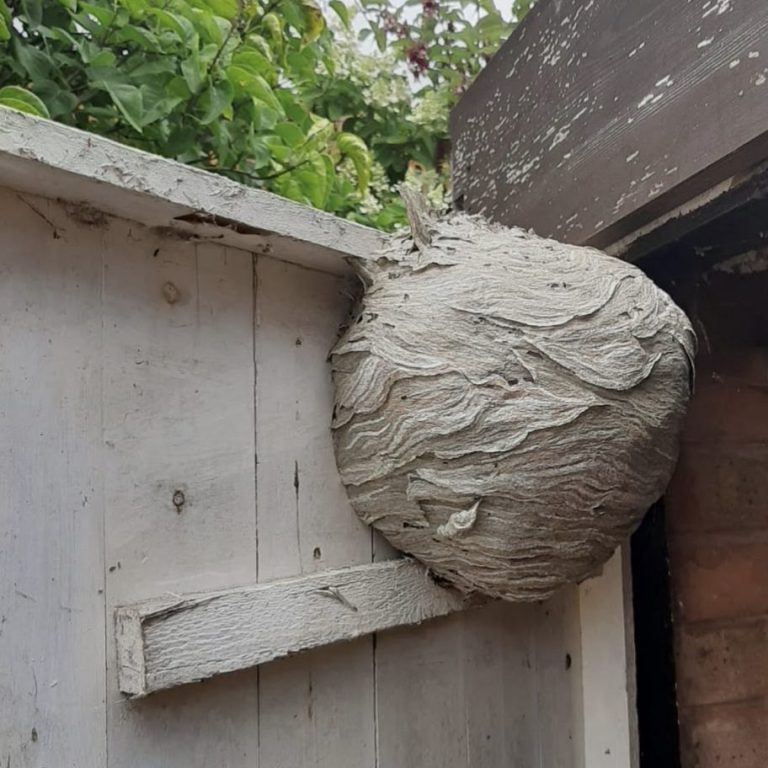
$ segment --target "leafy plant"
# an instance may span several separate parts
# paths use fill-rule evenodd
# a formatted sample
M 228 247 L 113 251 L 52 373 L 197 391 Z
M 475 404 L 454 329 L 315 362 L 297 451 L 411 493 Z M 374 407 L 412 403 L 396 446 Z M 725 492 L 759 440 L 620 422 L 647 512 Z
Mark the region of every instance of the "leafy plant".
M 411 73 L 417 81 L 425 78 L 432 87 L 449 87 L 455 98 L 463 92 L 533 4 L 533 0 L 514 0 L 511 4 L 512 18 L 506 21 L 492 0 L 407 0 L 395 6 L 388 0 L 361 0 L 367 24 L 362 33 L 363 39 L 372 36 L 381 52 L 391 47 L 405 60 Z
M 305 96 L 306 84 L 314 81 L 320 62 L 332 68 L 331 42 L 322 13 L 312 0 L 162 0 L 19 0 L 8 7 L 0 0 L 0 104 L 45 116 L 268 189 L 319 208 L 327 208 L 334 193 L 361 198 L 367 189 L 372 161 L 363 141 L 315 113 Z M 336 166 L 348 157 L 356 170 L 351 184 L 336 172 Z
M 375 38 L 381 51 L 364 52 L 350 29 L 361 24 L 341 0 L 330 0 L 336 27 L 331 30 L 315 0 L 0 0 L 0 104 L 62 122 L 260 187 L 301 202 L 387 230 L 407 221 L 395 186 L 404 180 L 418 185 L 437 202 L 445 197 L 448 183 L 447 115 L 450 107 L 510 30 L 513 22 L 504 21 L 490 0 L 429 0 L 362 0 L 365 22 L 360 36 Z M 515 11 L 522 15 L 531 0 L 515 0 Z
M 511 19 L 504 20 L 492 0 L 360 0 L 363 24 L 359 37 L 366 46 L 375 41 L 377 50 L 366 54 L 348 36 L 336 39 L 335 72 L 327 72 L 312 97 L 317 109 L 332 120 L 339 120 L 368 143 L 374 158 L 374 181 L 366 198 L 347 215 L 364 223 L 385 229 L 405 223 L 405 213 L 395 185 L 405 179 L 438 204 L 446 202 L 450 192 L 448 117 L 451 108 L 531 6 L 533 0 L 514 0 Z

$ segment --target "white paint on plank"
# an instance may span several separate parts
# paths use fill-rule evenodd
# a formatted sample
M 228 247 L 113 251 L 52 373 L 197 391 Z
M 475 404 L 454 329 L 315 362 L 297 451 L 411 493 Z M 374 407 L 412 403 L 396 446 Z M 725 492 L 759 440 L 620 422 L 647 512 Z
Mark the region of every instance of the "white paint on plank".
M 469 604 L 459 593 L 437 586 L 423 566 L 411 560 L 396 560 L 384 563 L 369 564 L 225 591 L 208 593 L 120 608 L 117 612 L 118 653 L 122 691 L 132 695 L 145 694 L 253 666 L 294 653 L 355 638 L 390 627 L 415 624 L 462 609 Z
M 344 279 L 258 257 L 255 349 L 257 370 L 257 454 L 259 582 L 371 561 L 371 533 L 353 513 L 335 468 L 330 431 L 332 388 L 327 357 L 351 301 L 349 284 Z M 370 636 L 269 664 L 259 669 L 260 722 L 260 760 L 264 766 L 335 768 L 342 766 L 374 768 L 373 650 Z
M 579 587 L 582 660 L 583 723 L 585 765 L 589 768 L 635 768 L 639 763 L 635 702 L 634 673 L 634 649 L 632 628 L 630 578 L 627 559 L 628 554 L 619 549 L 605 566 L 601 575 L 585 582 Z
M 3 212 L 3 242 L 0 260 L 0 487 L 0 766 L 39 768 L 46 766 L 102 766 L 106 763 L 103 536 L 104 507 L 100 471 L 101 254 L 101 235 L 72 227 L 60 207 L 46 200 L 0 190 L 0 206 Z
M 111 624 L 114 606 L 172 593 L 222 589 L 256 581 L 253 403 L 252 255 L 218 246 L 162 237 L 140 225 L 112 219 L 105 230 L 104 296 L 103 451 L 106 515 L 107 605 Z M 158 696 L 151 702 L 127 702 L 118 689 L 114 632 L 109 631 L 108 710 L 109 768 L 132 768 L 137 765 L 200 768 L 212 765 L 252 766 L 258 760 L 258 694 L 254 672 Z M 183 504 L 173 504 L 177 491 L 183 495 Z
M 536 672 L 535 684 L 537 696 L 536 703 L 537 718 L 536 733 L 538 744 L 538 762 L 533 764 L 544 766 L 564 766 L 580 768 L 579 713 L 581 702 L 578 697 L 581 670 L 578 640 L 579 603 L 576 588 L 570 585 L 561 590 L 551 599 L 541 605 L 538 619 L 533 628 L 532 643 Z M 593 768 L 588 763 L 585 768 Z
M 377 637 L 376 652 L 377 740 L 377 768 L 462 768 L 468 765 L 467 715 L 465 708 L 467 689 L 474 682 L 466 680 L 464 662 L 463 616 L 457 615 L 433 622 L 417 629 L 404 629 L 383 633 Z
M 167 227 L 201 238 L 338 273 L 346 273 L 345 255 L 368 258 L 380 247 L 382 233 L 202 170 L 132 148 L 83 131 L 7 109 L 0 109 L 0 176 L 7 187 L 89 205 L 106 212 L 153 227 Z
M 469 768 L 489 766 L 497 767 L 535 765 L 538 720 L 536 710 L 538 681 L 532 644 L 533 631 L 542 612 L 542 606 L 497 602 L 463 616 L 465 695 L 464 703 L 467 726 L 467 755 Z

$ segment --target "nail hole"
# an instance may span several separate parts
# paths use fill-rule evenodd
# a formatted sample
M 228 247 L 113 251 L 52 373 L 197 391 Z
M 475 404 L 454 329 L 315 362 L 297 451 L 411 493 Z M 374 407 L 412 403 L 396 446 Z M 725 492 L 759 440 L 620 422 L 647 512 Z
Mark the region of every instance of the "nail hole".
M 185 495 L 182 490 L 176 490 L 173 495 L 172 502 L 175 507 L 177 512 L 179 513 L 181 512 L 186 500 Z
M 172 305 L 178 302 L 181 297 L 179 289 L 171 282 L 166 282 L 162 288 L 162 292 L 165 299 L 168 303 Z
M 315 547 L 313 551 L 313 557 L 316 561 L 317 560 L 321 559 L 321 555 L 322 556 L 320 547 Z

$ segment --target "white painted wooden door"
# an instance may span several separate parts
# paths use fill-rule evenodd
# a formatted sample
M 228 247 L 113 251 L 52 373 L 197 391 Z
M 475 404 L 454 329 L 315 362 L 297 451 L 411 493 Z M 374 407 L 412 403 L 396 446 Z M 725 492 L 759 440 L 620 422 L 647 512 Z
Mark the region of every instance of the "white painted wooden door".
M 0 766 L 7 768 L 492 768 L 574 767 L 584 762 L 579 598 L 575 589 L 544 605 L 493 605 L 411 628 L 390 631 L 131 701 L 116 689 L 113 608 L 134 600 L 243 585 L 391 557 L 395 554 L 354 517 L 335 471 L 330 434 L 331 387 L 326 358 L 351 299 L 347 279 L 218 244 L 176 237 L 115 217 L 85 216 L 76 207 L 2 189 L 3 231 L 0 259 Z

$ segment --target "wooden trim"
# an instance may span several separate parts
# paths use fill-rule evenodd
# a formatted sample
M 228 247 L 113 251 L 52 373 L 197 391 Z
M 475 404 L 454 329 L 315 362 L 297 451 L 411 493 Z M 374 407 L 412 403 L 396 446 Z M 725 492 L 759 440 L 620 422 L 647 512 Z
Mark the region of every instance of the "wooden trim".
M 768 197 L 768 163 L 762 163 L 745 173 L 732 176 L 704 191 L 661 216 L 638 228 L 604 249 L 608 254 L 634 262 L 661 250 L 707 224 L 755 200 Z
M 768 156 L 768 5 L 752 0 L 736 3 L 729 0 L 671 4 L 622 0 L 560 0 L 537 4 L 452 112 L 454 194 L 466 210 L 505 224 L 521 226 L 562 241 L 606 247 L 729 178 L 743 174 Z
M 344 274 L 348 269 L 344 259 L 349 255 L 367 259 L 383 245 L 382 233 L 207 172 L 62 125 L 0 107 L 0 186 L 51 198 L 58 198 L 85 209 L 90 208 L 152 227 L 166 229 L 182 237 L 208 240 L 329 272 Z
M 253 666 L 316 647 L 399 626 L 416 624 L 478 604 L 454 591 L 438 586 L 421 565 L 409 558 L 312 574 L 248 587 L 146 602 L 115 610 L 119 687 L 124 694 L 137 696 Z
M 637 768 L 639 761 L 634 674 L 634 641 L 631 590 L 631 574 L 629 570 L 629 549 L 627 545 L 619 549 L 605 566 L 601 575 L 579 585 L 579 611 L 580 617 L 583 713 L 584 768 Z

